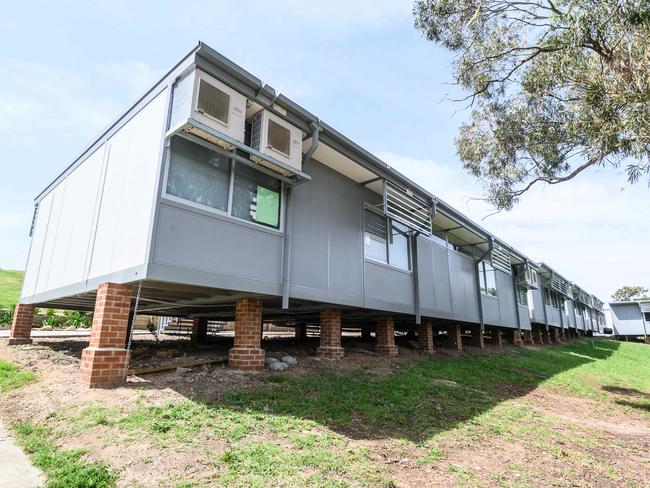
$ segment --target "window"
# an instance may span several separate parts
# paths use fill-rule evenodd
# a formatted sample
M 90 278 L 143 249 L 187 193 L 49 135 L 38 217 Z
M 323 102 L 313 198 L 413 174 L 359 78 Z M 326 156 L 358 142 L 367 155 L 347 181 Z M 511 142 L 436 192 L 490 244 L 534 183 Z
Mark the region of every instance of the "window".
M 483 261 L 479 263 L 479 280 L 481 288 L 481 292 L 486 295 L 497 296 L 497 291 L 495 269 L 487 262 Z
M 242 164 L 236 164 L 233 189 L 232 216 L 275 228 L 279 228 L 281 182 L 273 177 Z
M 174 137 L 171 141 L 171 148 L 166 190 L 167 194 L 216 209 L 234 217 L 274 228 L 279 228 L 282 187 L 281 181 L 244 164 L 235 164 L 228 156 L 216 152 L 202 145 L 181 137 Z M 230 191 L 231 179 L 233 179 L 232 196 L 230 200 Z
M 384 263 L 388 263 L 387 234 L 387 222 L 386 218 L 366 209 L 365 214 L 365 229 L 364 236 L 365 256 Z
M 404 226 L 392 220 L 389 220 L 391 232 L 390 234 L 389 249 L 389 264 L 398 268 L 406 270 L 410 270 L 410 257 L 409 242 L 408 229 Z
M 410 270 L 410 239 L 408 233 L 408 229 L 404 226 L 383 216 L 369 210 L 365 210 L 364 215 L 365 219 L 364 228 L 364 245 L 366 257 L 405 270 Z
M 517 286 L 517 299 L 519 304 L 524 306 L 528 306 L 528 298 L 527 289 L 521 286 Z
M 230 159 L 203 146 L 193 143 L 186 139 L 178 137 L 174 137 L 171 142 L 171 151 L 166 191 L 170 194 L 203 205 L 223 211 L 227 211 L 231 164 Z

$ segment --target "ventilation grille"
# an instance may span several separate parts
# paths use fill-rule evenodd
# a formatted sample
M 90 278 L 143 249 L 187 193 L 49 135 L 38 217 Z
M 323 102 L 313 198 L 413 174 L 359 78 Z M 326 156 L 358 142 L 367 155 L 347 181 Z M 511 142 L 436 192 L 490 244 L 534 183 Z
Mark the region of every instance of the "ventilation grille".
M 495 243 L 494 242 L 493 247 L 491 254 L 491 258 L 492 266 L 496 269 L 508 274 L 511 274 L 512 270 L 511 265 L 510 254 L 506 249 Z
M 228 125 L 228 120 L 230 100 L 230 96 L 229 95 L 203 80 L 200 80 L 197 107 L 197 111 L 216 119 Z
M 414 230 L 419 231 L 422 235 L 431 236 L 431 227 L 432 211 L 431 206 L 428 202 L 409 191 L 402 189 L 388 181 L 385 181 L 384 190 L 384 203 L 386 215 Z
M 270 119 L 268 120 L 268 140 L 267 142 L 268 146 L 288 157 L 290 156 L 290 151 L 291 137 L 290 130 Z

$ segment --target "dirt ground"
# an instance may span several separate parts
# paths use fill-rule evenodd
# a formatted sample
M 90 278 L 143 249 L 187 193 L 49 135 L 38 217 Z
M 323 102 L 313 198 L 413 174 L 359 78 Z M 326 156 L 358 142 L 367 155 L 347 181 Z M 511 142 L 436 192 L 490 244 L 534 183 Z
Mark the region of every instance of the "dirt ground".
M 556 419 L 557 442 L 531 447 L 535 437 L 524 432 L 519 437 L 497 436 L 470 442 L 463 435 L 442 440 L 443 461 L 430 464 L 420 463 L 421 447 L 391 438 L 365 439 L 350 437 L 349 448 L 368 447 L 374 462 L 385 467 L 399 487 L 453 486 L 650 486 L 650 423 L 647 416 L 630 412 L 624 415 L 594 399 L 563 394 L 538 388 L 517 397 L 517 403 Z M 36 339 L 32 346 L 10 347 L 0 343 L 0 358 L 12 361 L 37 374 L 38 381 L 4 394 L 0 400 L 0 417 L 7 426 L 24 421 L 64 428 L 65 416 L 81 408 L 96 405 L 129 409 L 134 405 L 160 405 L 191 399 L 211 401 L 230 390 L 268 385 L 269 372 L 258 374 L 237 372 L 219 364 L 196 367 L 190 372 L 169 371 L 130 377 L 125 385 L 108 389 L 89 389 L 78 381 L 81 350 L 87 345 L 85 339 Z M 201 431 L 192 445 L 167 447 L 148 442 L 110 442 L 109 427 L 99 426 L 90 430 L 70 433 L 62 442 L 65 448 L 87 448 L 91 459 L 107 461 L 121 468 L 120 486 L 176 486 L 168 480 L 202 479 L 215 467 L 207 453 L 224 451 L 227 441 Z M 301 377 L 325 368 L 339 372 L 356 371 L 362 362 L 379 375 L 387 375 L 420 356 L 403 337 L 398 363 L 376 355 L 361 338 L 346 338 L 346 359 L 336 362 L 321 360 L 313 355 L 319 341 L 314 337 L 299 344 L 289 337 L 265 338 L 264 347 L 270 356 L 295 355 L 300 365 L 282 374 Z M 134 340 L 131 367 L 157 366 L 206 359 L 226 358 L 232 339 L 222 338 L 208 345 L 191 348 L 188 339 L 163 335 L 159 343 L 147 336 Z M 562 461 L 562 444 L 575 437 L 570 456 L 585 450 L 589 458 Z M 591 437 L 599 441 L 595 451 L 575 447 Z M 441 350 L 437 357 L 452 357 L 457 353 Z M 622 476 L 604 475 L 605 466 Z M 468 347 L 467 355 L 484 353 Z M 630 392 L 613 392 L 625 399 Z M 266 439 L 276 444 L 282 440 Z M 569 468 L 573 474 L 567 478 Z

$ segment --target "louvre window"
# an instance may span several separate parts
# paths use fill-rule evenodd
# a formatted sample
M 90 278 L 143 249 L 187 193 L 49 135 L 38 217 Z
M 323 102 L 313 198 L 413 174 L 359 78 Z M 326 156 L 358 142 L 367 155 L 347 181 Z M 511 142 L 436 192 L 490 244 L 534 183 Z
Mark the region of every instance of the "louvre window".
M 289 129 L 286 128 L 272 120 L 268 120 L 268 145 L 275 150 L 289 157 L 290 155 L 290 151 L 291 137 Z
M 228 124 L 229 107 L 230 101 L 230 96 L 212 85 L 200 79 L 197 107 L 197 111 L 205 114 L 226 124 Z

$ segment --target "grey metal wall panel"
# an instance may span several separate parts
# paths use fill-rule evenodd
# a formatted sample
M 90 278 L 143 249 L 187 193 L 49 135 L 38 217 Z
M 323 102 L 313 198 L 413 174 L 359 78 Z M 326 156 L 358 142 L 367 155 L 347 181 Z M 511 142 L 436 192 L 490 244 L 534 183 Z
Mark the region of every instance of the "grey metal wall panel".
M 452 311 L 454 316 L 466 321 L 475 322 L 479 322 L 477 291 L 477 287 L 474 269 L 475 264 L 472 259 L 455 251 L 450 250 L 449 254 L 451 289 L 460 291 L 452 298 Z
M 413 283 L 412 274 L 373 262 L 366 261 L 365 266 L 365 305 L 367 308 L 403 313 L 414 314 L 413 287 Z
M 450 314 L 453 312 L 452 307 L 451 282 L 449 270 L 449 253 L 447 249 L 432 243 L 431 247 L 433 260 L 433 269 L 435 310 L 441 312 Z
M 528 307 L 519 304 L 518 309 L 520 324 L 522 330 L 531 330 L 531 324 Z
M 422 237 L 418 237 L 417 250 L 418 254 L 417 258 L 418 266 L 419 299 L 421 312 L 423 316 L 434 316 L 437 304 L 436 299 L 434 282 L 435 276 L 433 252 L 432 247 L 434 244 L 428 239 Z
M 309 160 L 302 169 L 313 178 L 310 183 L 298 186 L 294 189 L 292 203 L 293 211 L 291 255 L 291 297 L 314 299 L 319 297 L 350 305 L 363 306 L 363 249 L 361 188 L 358 184 L 314 160 Z
M 560 318 L 559 310 L 551 306 L 546 305 L 546 306 L 548 325 L 559 326 L 561 325 Z
M 484 320 L 485 324 L 490 325 L 500 326 L 501 322 L 499 312 L 499 300 L 495 297 L 488 295 L 482 295 L 483 308 L 483 312 Z
M 570 327 L 576 327 L 576 321 L 574 304 L 572 300 L 567 300 L 566 303 L 568 318 L 568 322 L 567 322 Z
M 531 322 L 538 323 L 545 323 L 544 308 L 544 301 L 542 295 L 542 291 L 539 287 L 538 289 L 532 289 L 530 294 L 532 299 L 530 311 Z
M 159 214 L 157 242 L 153 259 L 154 263 L 186 270 L 193 270 L 203 273 L 211 273 L 227 277 L 272 283 L 279 286 L 281 277 L 282 236 L 279 232 L 258 228 L 253 225 L 214 215 L 171 202 L 162 202 Z M 240 286 L 236 289 L 243 291 L 257 291 Z M 224 286 L 217 279 L 212 285 L 218 287 Z
M 496 278 L 498 290 L 498 294 L 500 321 L 500 325 L 504 327 L 515 328 L 517 327 L 517 310 L 515 306 L 514 286 L 512 280 L 512 276 L 496 269 Z

